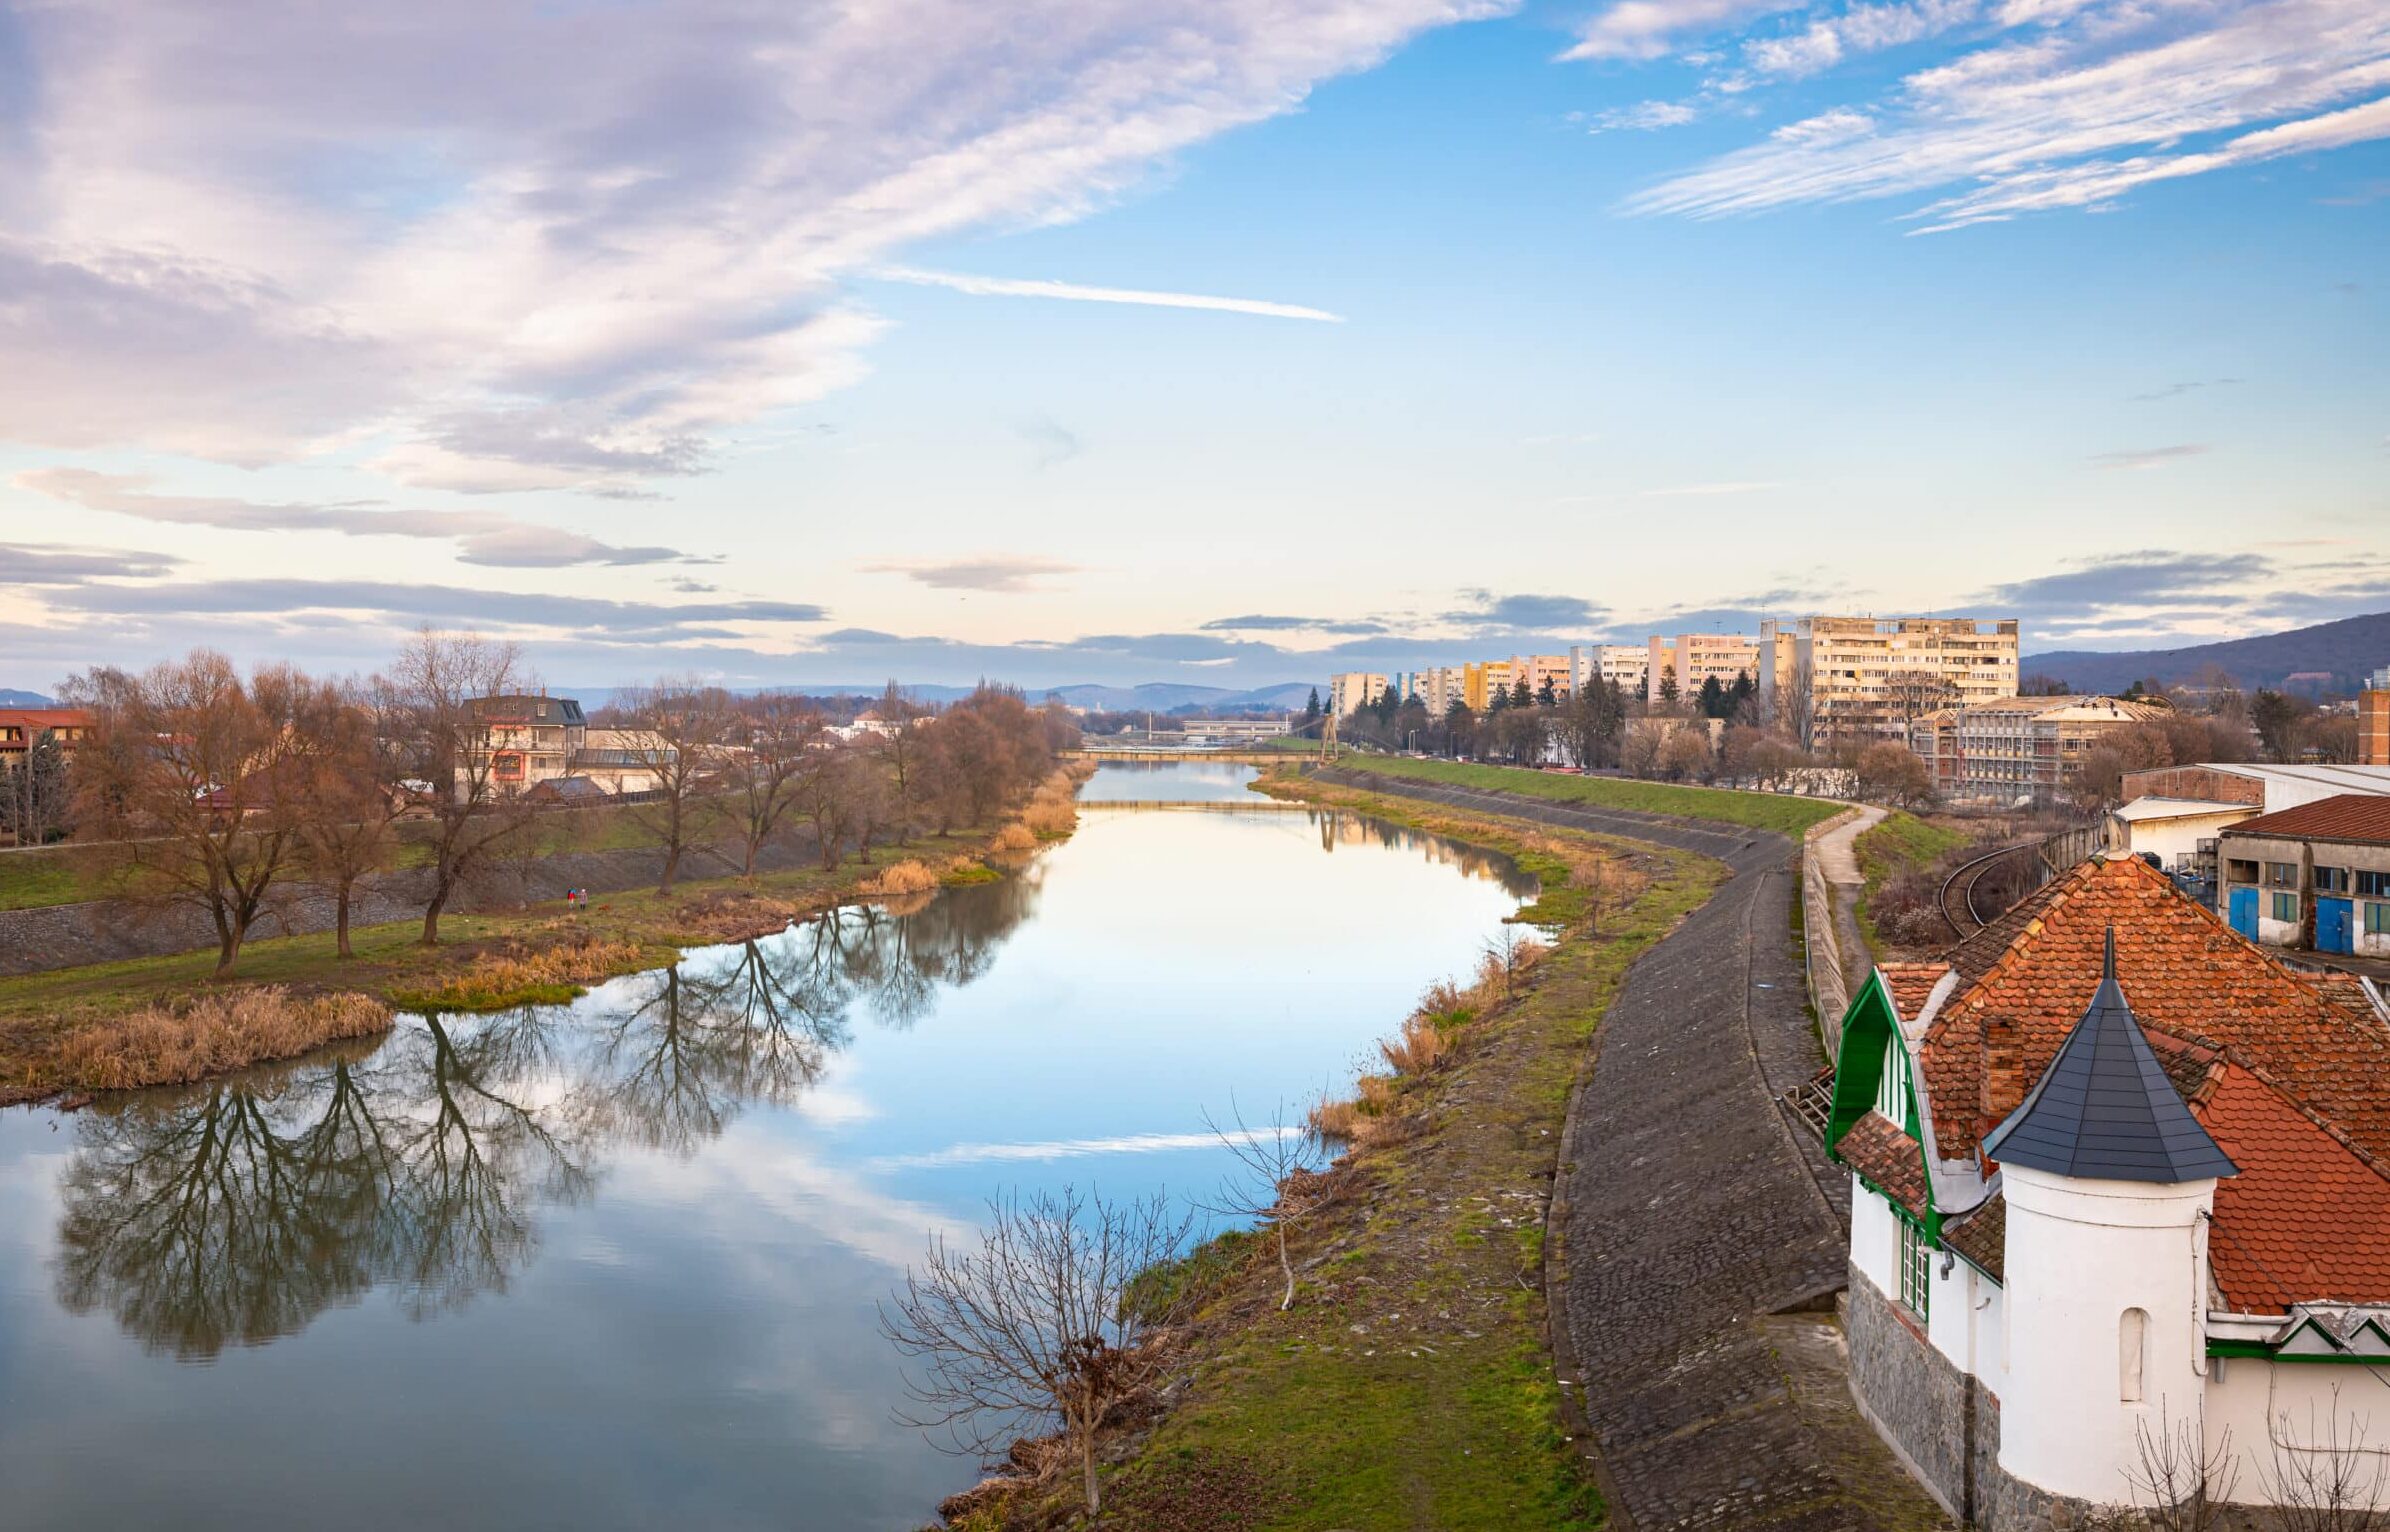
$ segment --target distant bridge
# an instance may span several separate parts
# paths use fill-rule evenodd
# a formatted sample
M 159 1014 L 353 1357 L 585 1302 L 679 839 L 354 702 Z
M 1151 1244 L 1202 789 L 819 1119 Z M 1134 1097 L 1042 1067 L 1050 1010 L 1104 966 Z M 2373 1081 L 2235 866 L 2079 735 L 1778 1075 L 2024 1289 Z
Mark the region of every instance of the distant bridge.
M 1105 810 L 1224 812 L 1232 813 L 1313 810 L 1318 806 L 1309 803 L 1281 800 L 1255 794 L 1248 800 L 1078 800 L 1073 805 L 1082 812 Z
M 1064 759 L 1104 762 L 1163 762 L 1216 761 L 1237 764 L 1265 765 L 1301 761 L 1317 754 L 1315 750 L 1245 750 L 1191 746 L 1136 746 L 1108 748 L 1084 748 L 1059 752 Z

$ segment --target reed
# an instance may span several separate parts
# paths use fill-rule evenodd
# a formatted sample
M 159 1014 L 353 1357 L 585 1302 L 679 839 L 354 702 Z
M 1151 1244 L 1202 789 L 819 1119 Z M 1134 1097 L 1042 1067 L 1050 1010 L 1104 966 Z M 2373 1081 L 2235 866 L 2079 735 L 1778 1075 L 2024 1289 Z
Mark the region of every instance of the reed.
M 992 843 L 993 848 L 999 851 L 1021 851 L 1035 848 L 1039 844 L 1036 832 L 1023 823 L 1017 822 L 1005 825 L 995 837 Z
M 650 950 L 638 942 L 594 938 L 546 947 L 508 950 L 476 956 L 463 972 L 437 986 L 424 990 L 392 991 L 392 1001 L 407 1009 L 439 1011 L 480 1011 L 504 1009 L 527 1004 L 563 1004 L 577 997 L 587 984 L 650 965 Z
M 872 882 L 869 891 L 889 895 L 908 895 L 934 891 L 940 884 L 940 875 L 920 860 L 908 859 L 887 867 Z
M 300 995 L 280 986 L 260 986 L 153 1004 L 75 1032 L 60 1047 L 61 1074 L 85 1090 L 109 1090 L 186 1083 L 214 1074 L 301 1053 L 333 1041 L 370 1035 L 390 1026 L 391 1008 L 370 996 L 351 992 Z

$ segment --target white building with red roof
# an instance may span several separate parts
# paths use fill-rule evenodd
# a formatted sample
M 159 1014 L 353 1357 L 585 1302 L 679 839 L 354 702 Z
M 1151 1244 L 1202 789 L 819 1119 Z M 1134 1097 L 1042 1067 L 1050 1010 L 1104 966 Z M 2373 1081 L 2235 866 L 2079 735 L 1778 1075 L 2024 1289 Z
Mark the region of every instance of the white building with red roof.
M 2318 1494 L 2319 1473 L 2390 1508 L 2390 1330 L 2390 1007 L 2367 980 L 2289 970 L 2134 858 L 2084 862 L 1933 963 L 1879 966 L 1846 1014 L 1826 1130 L 1827 1148 L 1854 1176 L 1847 1324 L 1854 1390 L 1871 1419 L 1951 1513 L 1975 1527 L 2065 1526 L 2092 1507 L 2151 1504 L 2190 1491 L 2260 1509 Z

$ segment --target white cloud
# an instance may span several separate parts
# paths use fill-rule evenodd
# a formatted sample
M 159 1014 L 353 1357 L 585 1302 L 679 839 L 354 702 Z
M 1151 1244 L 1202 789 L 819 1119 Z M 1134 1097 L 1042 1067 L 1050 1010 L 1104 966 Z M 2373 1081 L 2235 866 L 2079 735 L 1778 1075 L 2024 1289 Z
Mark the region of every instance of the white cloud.
M 1699 116 L 1699 109 L 1690 103 L 1660 100 L 1646 100 L 1626 107 L 1606 109 L 1594 116 L 1591 132 L 1623 130 L 1650 131 L 1691 123 Z
M 21 445 L 158 448 L 253 464 L 368 441 L 383 472 L 452 489 L 629 489 L 702 467 L 722 434 L 851 382 L 878 321 L 854 309 L 842 285 L 922 239 L 959 230 L 1074 218 L 1115 198 L 1173 154 L 1232 128 L 1294 109 L 1320 80 L 1371 65 L 1422 29 L 1501 12 L 1504 0 L 1031 0 L 999 8 L 957 0 L 757 6 L 734 0 L 647 6 L 558 6 L 543 0 L 427 0 L 374 10 L 275 0 L 244 8 L 240 25 L 169 0 L 38 6 L 18 19 L 34 78 L 17 144 L 0 172 L 0 429 Z
M 1716 217 L 1809 203 L 1878 198 L 1961 184 L 1968 189 L 1931 201 L 1912 216 L 1934 231 L 2051 208 L 2100 208 L 2142 185 L 2390 136 L 2390 11 L 2375 0 L 2250 0 L 2213 6 L 2150 5 L 2144 0 L 2087 0 L 2081 4 L 2010 4 L 1999 19 L 2036 28 L 2031 38 L 1996 41 L 1906 77 L 1889 101 L 1849 113 L 1877 124 L 1871 133 L 1779 132 L 1631 197 L 1628 212 Z M 1915 5 L 1862 8 L 1830 23 L 1836 48 L 1885 45 L 1962 18 L 1966 7 L 1921 0 Z M 2186 141 L 2235 134 L 2217 147 L 2185 147 Z
M 1649 60 L 1666 56 L 1677 37 L 1712 33 L 1760 14 L 1793 8 L 1789 0 L 1620 0 L 1589 20 L 1580 30 L 1577 42 L 1559 57 L 1568 61 L 1607 59 Z
M 1029 297 L 1073 301 L 1219 311 L 1249 315 L 1342 323 L 1341 316 L 1316 308 L 1262 300 L 1161 291 L 1113 288 L 1050 280 L 996 278 L 901 267 L 885 267 L 872 274 L 885 280 L 940 287 L 971 295 Z

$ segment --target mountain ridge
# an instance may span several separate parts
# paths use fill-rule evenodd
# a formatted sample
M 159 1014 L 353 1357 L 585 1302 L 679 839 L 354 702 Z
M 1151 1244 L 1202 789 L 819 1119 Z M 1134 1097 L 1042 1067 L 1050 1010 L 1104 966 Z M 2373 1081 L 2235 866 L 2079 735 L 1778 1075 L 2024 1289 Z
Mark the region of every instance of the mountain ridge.
M 2169 649 L 2129 651 L 2057 651 L 2025 656 L 2019 665 L 2023 676 L 2062 680 L 2079 693 L 2112 693 L 2149 678 L 2169 685 L 2196 681 L 2214 665 L 2245 689 L 2279 687 L 2288 676 L 2305 672 L 2328 672 L 2335 690 L 2351 690 L 2373 671 L 2390 663 L 2390 612 L 2380 612 L 2269 634 Z

